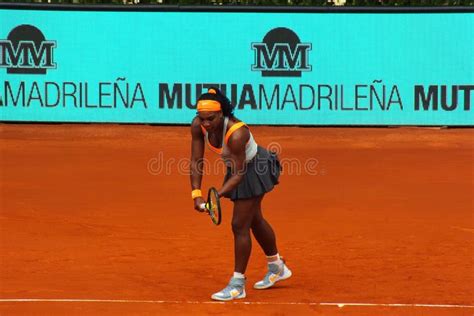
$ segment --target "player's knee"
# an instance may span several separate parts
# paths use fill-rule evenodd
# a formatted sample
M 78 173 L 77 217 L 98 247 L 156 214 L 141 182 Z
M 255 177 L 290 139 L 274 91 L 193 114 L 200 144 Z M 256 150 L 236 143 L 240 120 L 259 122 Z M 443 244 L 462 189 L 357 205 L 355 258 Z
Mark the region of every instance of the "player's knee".
M 231 224 L 234 235 L 238 235 L 246 233 L 248 233 L 249 229 L 249 226 L 244 221 L 240 220 L 236 220 L 234 219 Z

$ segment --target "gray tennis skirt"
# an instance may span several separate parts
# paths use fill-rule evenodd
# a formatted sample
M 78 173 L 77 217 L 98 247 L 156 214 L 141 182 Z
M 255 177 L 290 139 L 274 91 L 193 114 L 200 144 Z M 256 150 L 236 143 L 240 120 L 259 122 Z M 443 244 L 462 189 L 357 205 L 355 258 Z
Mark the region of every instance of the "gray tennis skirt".
M 262 147 L 258 146 L 257 153 L 253 159 L 247 162 L 243 179 L 236 188 L 224 196 L 231 199 L 233 201 L 243 199 L 248 199 L 254 197 L 259 196 L 272 190 L 275 185 L 279 183 L 279 178 L 281 170 L 281 166 L 278 157 L 275 153 L 269 151 Z M 225 183 L 232 175 L 232 171 L 230 167 L 228 167 L 224 180 Z

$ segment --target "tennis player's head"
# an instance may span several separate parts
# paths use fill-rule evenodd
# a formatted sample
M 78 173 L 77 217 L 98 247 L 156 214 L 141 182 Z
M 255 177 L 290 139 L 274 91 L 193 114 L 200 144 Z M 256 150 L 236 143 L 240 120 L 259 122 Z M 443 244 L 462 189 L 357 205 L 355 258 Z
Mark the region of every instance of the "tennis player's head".
M 233 112 L 234 108 L 230 101 L 219 89 L 215 88 L 210 88 L 207 93 L 202 94 L 198 99 L 197 106 L 197 114 L 201 120 L 201 124 L 206 130 L 211 131 L 215 130 L 221 123 L 224 117 L 233 117 Z

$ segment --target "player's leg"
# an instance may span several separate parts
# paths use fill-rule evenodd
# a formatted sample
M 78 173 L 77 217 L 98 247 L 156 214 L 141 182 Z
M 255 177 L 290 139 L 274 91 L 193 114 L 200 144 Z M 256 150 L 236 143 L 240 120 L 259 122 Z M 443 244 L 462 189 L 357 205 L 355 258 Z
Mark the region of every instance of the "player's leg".
M 234 274 L 226 288 L 212 295 L 212 299 L 224 301 L 240 298 L 244 298 L 246 296 L 245 289 L 245 278 L 244 274 L 247 266 L 251 251 L 252 244 L 251 243 L 250 229 L 254 215 L 258 198 L 251 198 L 249 199 L 238 200 L 234 201 L 234 207 L 232 221 L 232 229 L 234 237 Z
M 234 207 L 232 221 L 232 229 L 234 237 L 234 254 L 235 262 L 234 271 L 240 273 L 244 274 L 245 272 L 250 255 L 252 246 L 251 241 L 250 229 L 256 208 L 255 207 L 258 201 L 258 198 L 250 198 L 252 199 L 236 200 L 234 203 Z
M 276 282 L 287 279 L 293 274 L 288 268 L 283 260 L 279 255 L 276 244 L 276 239 L 275 234 L 270 224 L 264 219 L 262 212 L 261 203 L 263 199 L 263 195 L 255 205 L 254 217 L 253 219 L 251 228 L 254 236 L 266 255 L 268 266 L 268 271 L 262 280 L 255 283 L 253 288 L 260 289 L 265 289 L 273 286 Z
M 263 216 L 261 208 L 261 203 L 263 199 L 264 194 L 257 199 L 255 206 L 254 215 L 251 226 L 252 232 L 257 241 L 263 250 L 266 256 L 272 256 L 278 253 L 276 243 L 276 239 L 274 231 L 270 225 Z

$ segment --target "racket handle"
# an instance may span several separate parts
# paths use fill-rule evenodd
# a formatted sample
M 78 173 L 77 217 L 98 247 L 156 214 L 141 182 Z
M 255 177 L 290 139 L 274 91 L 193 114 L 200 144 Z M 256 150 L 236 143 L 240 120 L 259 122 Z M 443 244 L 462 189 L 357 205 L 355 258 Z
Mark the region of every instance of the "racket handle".
M 203 210 L 207 209 L 206 208 L 206 204 L 205 203 L 201 203 L 203 204 L 200 204 L 200 208 Z

